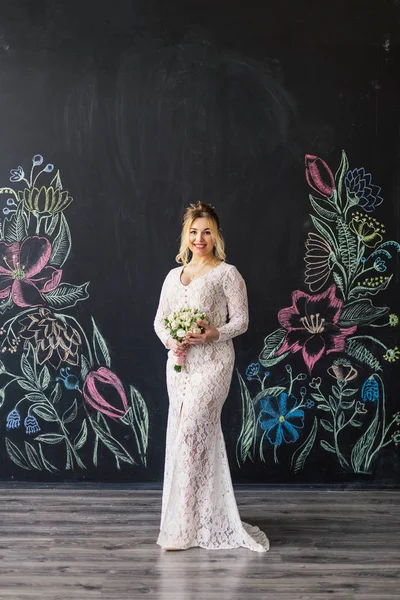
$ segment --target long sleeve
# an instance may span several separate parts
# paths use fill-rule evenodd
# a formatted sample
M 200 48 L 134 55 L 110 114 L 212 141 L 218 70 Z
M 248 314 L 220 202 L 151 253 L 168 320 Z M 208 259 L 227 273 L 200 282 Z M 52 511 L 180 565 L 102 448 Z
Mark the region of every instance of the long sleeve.
M 157 335 L 165 347 L 167 348 L 166 343 L 170 336 L 170 332 L 165 325 L 165 317 L 171 312 L 170 309 L 167 296 L 168 274 L 164 281 L 161 291 L 159 303 L 158 307 L 154 321 L 154 329 Z
M 220 333 L 220 336 L 216 342 L 224 342 L 243 333 L 247 330 L 249 320 L 247 291 L 245 282 L 236 267 L 232 266 L 226 274 L 225 279 L 223 283 L 224 291 L 227 300 L 228 314 L 228 322 L 220 327 L 216 327 Z

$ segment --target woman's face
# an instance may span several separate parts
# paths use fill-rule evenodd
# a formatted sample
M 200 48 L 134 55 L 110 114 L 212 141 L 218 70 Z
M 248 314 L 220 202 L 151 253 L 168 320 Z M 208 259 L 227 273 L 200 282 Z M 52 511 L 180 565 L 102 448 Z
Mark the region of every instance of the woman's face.
M 192 225 L 189 231 L 189 247 L 194 256 L 199 258 L 204 257 L 213 253 L 214 241 L 209 225 L 208 218 L 200 217 L 193 221 Z

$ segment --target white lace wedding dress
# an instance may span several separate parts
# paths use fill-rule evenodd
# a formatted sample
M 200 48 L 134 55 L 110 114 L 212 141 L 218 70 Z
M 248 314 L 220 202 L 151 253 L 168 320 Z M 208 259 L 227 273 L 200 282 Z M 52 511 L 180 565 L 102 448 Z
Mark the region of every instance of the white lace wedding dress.
M 159 305 L 154 323 L 155 331 L 165 346 L 169 333 L 164 324 L 165 315 L 186 306 L 201 309 L 213 325 L 219 329 L 220 336 L 218 341 L 190 347 L 181 373 L 174 371 L 174 356 L 169 352 L 167 364 L 167 382 L 169 403 L 162 509 L 160 532 L 157 543 L 164 547 L 184 549 L 196 546 L 208 549 L 225 549 L 242 547 L 261 552 L 269 549 L 268 539 L 260 529 L 242 522 L 240 518 L 234 495 L 220 419 L 222 408 L 230 388 L 235 357 L 232 338 L 246 331 L 248 324 L 248 306 L 245 282 L 235 267 L 222 262 L 216 267 L 185 286 L 180 279 L 182 267 L 177 267 L 169 272 L 163 284 Z

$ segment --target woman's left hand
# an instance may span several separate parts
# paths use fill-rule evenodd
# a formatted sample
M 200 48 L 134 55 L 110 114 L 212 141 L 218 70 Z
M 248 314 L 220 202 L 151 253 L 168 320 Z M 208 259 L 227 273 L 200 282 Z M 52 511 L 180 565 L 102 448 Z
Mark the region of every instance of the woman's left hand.
M 185 342 L 190 345 L 196 345 L 218 340 L 220 334 L 218 330 L 204 321 L 198 321 L 197 324 L 204 329 L 204 333 L 187 333 L 185 337 Z

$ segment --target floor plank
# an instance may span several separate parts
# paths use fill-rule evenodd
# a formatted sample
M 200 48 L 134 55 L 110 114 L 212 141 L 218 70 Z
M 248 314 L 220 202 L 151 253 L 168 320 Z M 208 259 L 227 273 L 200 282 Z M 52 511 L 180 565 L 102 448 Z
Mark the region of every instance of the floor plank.
M 170 600 L 324 600 L 331 598 L 342 600 L 400 600 L 400 496 L 398 490 L 345 490 L 341 491 L 255 488 L 237 490 L 236 494 L 242 518 L 263 528 L 270 539 L 271 550 L 263 555 L 243 549 L 224 551 L 207 551 L 196 548 L 183 552 L 165 553 L 155 543 L 158 534 L 161 491 L 106 487 L 100 489 L 24 487 L 8 488 L 3 485 L 0 489 L 0 600 L 73 600 L 135 600 L 139 598 Z

